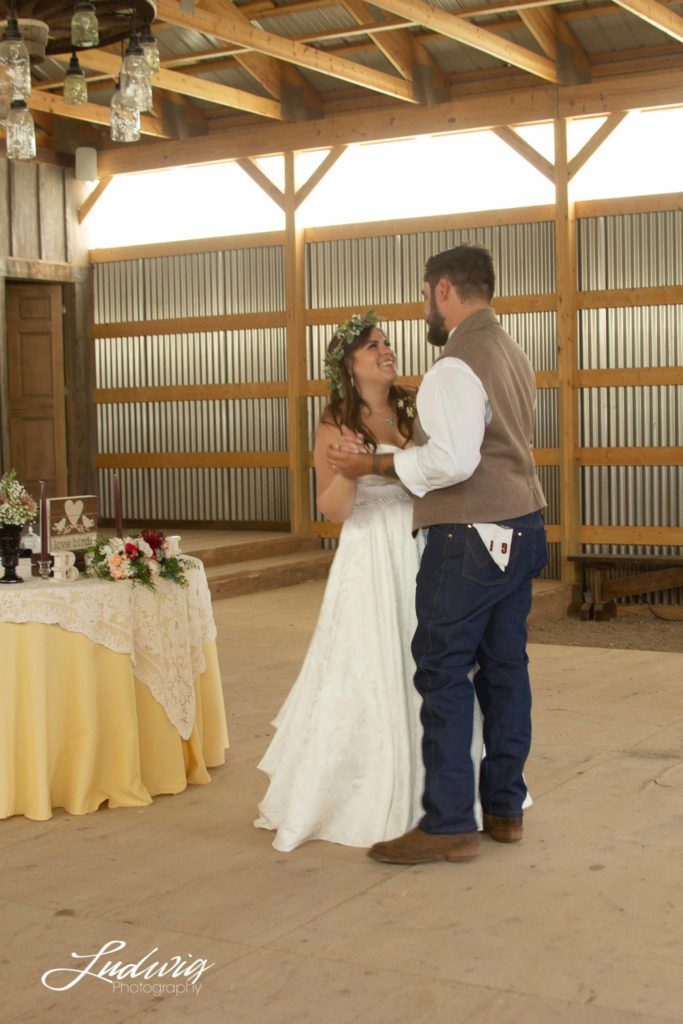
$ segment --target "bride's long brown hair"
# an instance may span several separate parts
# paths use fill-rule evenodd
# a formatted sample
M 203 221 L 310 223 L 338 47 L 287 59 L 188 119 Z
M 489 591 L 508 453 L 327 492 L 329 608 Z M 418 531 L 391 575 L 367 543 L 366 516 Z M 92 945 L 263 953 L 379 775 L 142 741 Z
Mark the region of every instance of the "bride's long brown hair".
M 370 406 L 364 400 L 354 383 L 352 373 L 353 354 L 368 343 L 369 335 L 376 325 L 368 325 L 350 342 L 345 342 L 335 335 L 327 346 L 327 354 L 336 353 L 342 345 L 344 349 L 344 357 L 337 361 L 338 371 L 333 382 L 329 399 L 321 418 L 321 422 L 335 425 L 340 428 L 346 426 L 355 433 L 362 435 L 367 446 L 374 452 L 379 442 L 362 418 L 363 410 L 371 411 Z M 388 403 L 396 419 L 399 432 L 408 442 L 412 437 L 415 411 L 414 390 L 391 384 L 388 394 Z

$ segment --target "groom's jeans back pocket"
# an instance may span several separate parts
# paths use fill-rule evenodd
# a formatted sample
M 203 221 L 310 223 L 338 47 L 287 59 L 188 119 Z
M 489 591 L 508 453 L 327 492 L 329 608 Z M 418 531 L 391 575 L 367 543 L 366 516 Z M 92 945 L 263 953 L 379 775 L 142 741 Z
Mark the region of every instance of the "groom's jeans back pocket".
M 514 529 L 510 541 L 510 556 L 505 570 L 501 570 L 492 558 L 479 534 L 473 527 L 464 526 L 465 534 L 462 576 L 466 579 L 484 586 L 502 586 L 509 582 L 514 575 L 522 540 Z

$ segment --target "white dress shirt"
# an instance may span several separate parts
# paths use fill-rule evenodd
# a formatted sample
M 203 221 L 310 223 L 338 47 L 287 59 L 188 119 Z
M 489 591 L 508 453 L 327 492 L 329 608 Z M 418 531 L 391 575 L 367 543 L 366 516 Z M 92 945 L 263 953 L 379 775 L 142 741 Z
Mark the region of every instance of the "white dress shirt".
M 480 451 L 486 425 L 490 422 L 492 414 L 491 404 L 481 380 L 465 362 L 456 357 L 446 357 L 438 360 L 425 375 L 419 390 L 416 403 L 421 425 L 429 440 L 424 445 L 402 450 L 394 455 L 394 464 L 397 475 L 407 489 L 418 497 L 423 497 L 427 492 L 460 483 L 472 476 L 480 461 Z

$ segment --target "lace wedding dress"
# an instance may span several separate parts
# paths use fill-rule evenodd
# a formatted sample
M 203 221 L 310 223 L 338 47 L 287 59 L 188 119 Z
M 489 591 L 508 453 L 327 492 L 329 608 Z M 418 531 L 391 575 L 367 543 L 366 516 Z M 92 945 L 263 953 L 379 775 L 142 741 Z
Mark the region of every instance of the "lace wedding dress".
M 399 483 L 372 475 L 359 478 L 353 515 L 344 523 L 313 637 L 298 679 L 273 723 L 278 729 L 259 767 L 272 778 L 255 826 L 276 831 L 273 847 L 288 852 L 307 840 L 321 839 L 361 848 L 399 835 L 415 825 L 422 814 L 423 770 L 421 752 L 420 700 L 412 683 L 414 668 L 410 648 L 415 625 L 415 584 L 422 544 L 411 533 L 411 498 Z M 472 752 L 477 771 L 481 755 L 481 728 L 477 711 Z M 378 452 L 396 452 L 394 446 L 380 445 Z

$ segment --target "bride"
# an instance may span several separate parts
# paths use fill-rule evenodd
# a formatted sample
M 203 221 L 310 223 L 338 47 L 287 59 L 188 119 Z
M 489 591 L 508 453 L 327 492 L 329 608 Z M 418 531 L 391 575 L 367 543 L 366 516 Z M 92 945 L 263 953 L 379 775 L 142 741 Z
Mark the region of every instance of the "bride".
M 273 724 L 278 728 L 259 766 L 271 779 L 254 825 L 276 831 L 273 847 L 288 852 L 307 840 L 320 839 L 362 848 L 403 834 L 420 819 L 423 776 L 419 698 L 412 682 L 414 666 L 409 645 L 415 629 L 414 593 L 422 543 L 411 535 L 412 506 L 410 497 L 399 482 L 369 475 L 350 480 L 335 471 L 329 449 L 342 441 L 342 426 L 360 436 L 369 451 L 392 452 L 411 444 L 415 394 L 397 385 L 396 357 L 372 310 L 341 323 L 328 346 L 325 365 L 332 392 L 317 430 L 314 453 L 318 509 L 331 521 L 344 523 L 316 626 L 301 672 Z M 480 761 L 481 729 L 477 720 L 472 748 L 475 766 Z

